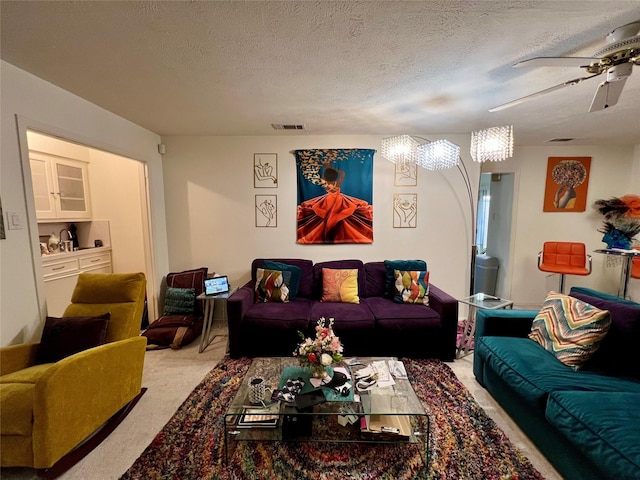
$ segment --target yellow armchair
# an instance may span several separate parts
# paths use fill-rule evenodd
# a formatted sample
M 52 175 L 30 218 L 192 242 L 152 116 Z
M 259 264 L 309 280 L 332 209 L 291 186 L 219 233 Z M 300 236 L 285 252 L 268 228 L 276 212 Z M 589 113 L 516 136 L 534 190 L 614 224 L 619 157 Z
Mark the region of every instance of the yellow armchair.
M 48 469 L 102 427 L 109 428 L 108 420 L 112 419 L 129 404 L 135 402 L 143 392 L 141 388 L 146 339 L 139 335 L 145 297 L 146 281 L 143 273 L 123 274 L 80 274 L 72 296 L 72 304 L 65 310 L 64 317 L 96 316 L 109 312 L 111 316 L 108 325 L 105 344 L 79 352 L 53 363 L 36 364 L 39 343 L 0 348 L 0 466 L 5 467 L 29 467 L 39 469 Z

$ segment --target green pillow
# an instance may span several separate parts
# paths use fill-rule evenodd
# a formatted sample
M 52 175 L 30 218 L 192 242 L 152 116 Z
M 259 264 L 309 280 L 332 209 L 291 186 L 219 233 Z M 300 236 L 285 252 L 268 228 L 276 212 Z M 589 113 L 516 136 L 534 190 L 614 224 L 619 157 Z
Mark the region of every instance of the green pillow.
M 167 315 L 194 314 L 195 308 L 195 288 L 181 288 L 167 287 L 164 306 L 163 315 Z
M 300 267 L 270 260 L 264 260 L 263 265 L 264 268 L 270 270 L 283 271 L 287 271 L 291 273 L 289 289 L 289 300 L 295 299 L 298 294 L 300 282 L 301 274 L 301 269 Z

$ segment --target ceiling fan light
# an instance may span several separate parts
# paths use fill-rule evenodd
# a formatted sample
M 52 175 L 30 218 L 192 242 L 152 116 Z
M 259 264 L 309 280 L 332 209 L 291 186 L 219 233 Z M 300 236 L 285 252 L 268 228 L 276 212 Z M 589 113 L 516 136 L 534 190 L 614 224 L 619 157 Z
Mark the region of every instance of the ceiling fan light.
M 438 170 L 447 169 L 458 165 L 460 157 L 460 147 L 445 139 L 443 139 L 419 145 L 417 149 L 418 155 L 418 165 L 428 170 Z
M 417 164 L 417 152 L 418 142 L 409 135 L 401 135 L 383 139 L 381 146 L 381 153 L 385 158 L 393 163 L 400 164 Z
M 488 161 L 503 161 L 513 156 L 513 126 L 502 126 L 500 127 L 493 127 L 475 132 L 471 133 L 471 145 L 470 152 L 473 160 L 480 163 Z

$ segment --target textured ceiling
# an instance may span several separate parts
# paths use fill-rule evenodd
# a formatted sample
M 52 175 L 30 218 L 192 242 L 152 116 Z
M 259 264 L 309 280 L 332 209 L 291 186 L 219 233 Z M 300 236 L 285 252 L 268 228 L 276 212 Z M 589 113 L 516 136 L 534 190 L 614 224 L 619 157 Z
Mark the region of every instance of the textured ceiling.
M 535 56 L 589 56 L 601 49 L 610 30 L 640 18 L 640 1 L 531 1 L 435 0 L 429 1 L 219 1 L 198 2 L 34 1 L 2 1 L 0 58 L 161 135 L 305 135 L 305 132 L 273 131 L 271 123 L 304 123 L 308 134 L 327 134 L 466 133 L 489 126 L 513 124 L 517 145 L 541 145 L 553 138 L 576 138 L 573 144 L 636 144 L 640 142 L 640 67 L 636 66 L 616 106 L 603 111 L 587 113 L 593 94 L 604 75 L 500 112 L 488 113 L 489 108 L 586 74 L 581 68 L 512 68 L 512 63 Z

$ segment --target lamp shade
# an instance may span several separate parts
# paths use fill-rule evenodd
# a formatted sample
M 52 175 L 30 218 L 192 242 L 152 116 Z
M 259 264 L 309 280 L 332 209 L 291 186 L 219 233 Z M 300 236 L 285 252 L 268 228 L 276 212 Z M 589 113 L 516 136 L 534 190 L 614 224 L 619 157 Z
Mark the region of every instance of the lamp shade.
M 475 132 L 471 133 L 471 145 L 470 152 L 473 160 L 477 162 L 496 161 L 503 161 L 513 156 L 513 126 L 503 126 L 501 127 L 493 127 Z
M 422 167 L 429 170 L 438 170 L 447 169 L 458 165 L 460 157 L 460 147 L 444 139 L 443 139 L 419 145 L 417 149 L 418 153 L 418 164 Z
M 383 139 L 381 146 L 381 154 L 388 160 L 397 164 L 410 163 L 417 164 L 417 152 L 418 142 L 409 135 L 401 135 Z

